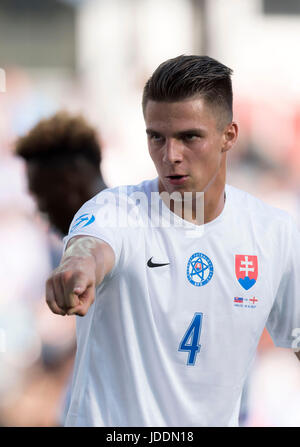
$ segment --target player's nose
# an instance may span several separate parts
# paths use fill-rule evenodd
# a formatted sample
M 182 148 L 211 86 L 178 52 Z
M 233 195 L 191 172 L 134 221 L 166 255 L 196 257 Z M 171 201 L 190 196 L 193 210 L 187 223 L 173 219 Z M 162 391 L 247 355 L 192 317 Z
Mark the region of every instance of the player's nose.
M 166 163 L 172 164 L 181 162 L 183 159 L 183 149 L 181 144 L 180 141 L 179 141 L 175 139 L 171 138 L 166 140 L 164 154 L 163 161 Z

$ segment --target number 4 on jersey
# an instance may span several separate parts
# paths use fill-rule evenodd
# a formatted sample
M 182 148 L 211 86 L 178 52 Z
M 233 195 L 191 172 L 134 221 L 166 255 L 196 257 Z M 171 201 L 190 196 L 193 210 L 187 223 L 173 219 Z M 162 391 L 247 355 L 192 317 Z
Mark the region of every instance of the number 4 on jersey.
M 189 352 L 187 361 L 187 365 L 194 365 L 196 360 L 196 356 L 200 350 L 201 346 L 199 343 L 199 341 L 201 330 L 203 314 L 201 313 L 195 313 L 193 318 L 179 346 L 179 351 L 185 351 Z

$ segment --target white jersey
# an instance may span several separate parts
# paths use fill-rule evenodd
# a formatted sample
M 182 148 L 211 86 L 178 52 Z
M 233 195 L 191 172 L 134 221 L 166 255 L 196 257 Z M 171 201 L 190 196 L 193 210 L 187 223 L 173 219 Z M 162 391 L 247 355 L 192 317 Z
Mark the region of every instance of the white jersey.
M 300 235 L 289 214 L 270 206 L 239 189 L 226 185 L 226 201 L 223 211 L 216 219 L 201 227 L 204 232 L 199 232 L 200 227 L 178 217 L 159 199 L 160 207 L 157 213 L 164 219 L 172 216 L 172 225 L 144 225 L 150 210 L 142 199 L 145 193 L 150 202 L 151 192 L 158 194 L 158 178 L 138 185 L 105 190 L 86 203 L 75 216 L 64 244 L 75 235 L 89 235 L 106 241 L 115 252 L 115 266 L 98 288 L 95 301 L 85 317 L 77 317 L 77 351 L 73 378 L 71 402 L 66 422 L 66 426 L 169 426 L 237 426 L 242 388 L 265 324 L 276 345 L 289 348 L 295 347 L 295 328 L 300 328 L 300 285 L 298 273 L 300 262 Z M 133 194 L 140 200 L 138 209 L 125 210 L 127 197 Z M 128 214 L 139 224 L 128 226 L 125 221 Z

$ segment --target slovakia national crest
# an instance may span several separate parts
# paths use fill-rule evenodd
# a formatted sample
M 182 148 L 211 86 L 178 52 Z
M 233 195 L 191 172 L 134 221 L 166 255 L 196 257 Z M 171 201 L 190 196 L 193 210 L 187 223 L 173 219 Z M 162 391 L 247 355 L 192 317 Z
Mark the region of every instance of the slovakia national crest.
M 249 290 L 256 283 L 258 275 L 258 263 L 257 256 L 243 255 L 235 255 L 235 271 L 237 279 L 240 284 L 245 290 Z

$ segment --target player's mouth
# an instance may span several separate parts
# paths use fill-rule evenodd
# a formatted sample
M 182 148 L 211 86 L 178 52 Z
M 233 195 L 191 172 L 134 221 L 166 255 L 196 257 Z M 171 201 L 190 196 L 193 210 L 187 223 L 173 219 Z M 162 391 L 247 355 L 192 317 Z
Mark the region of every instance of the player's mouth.
M 171 175 L 166 177 L 172 185 L 181 185 L 187 180 L 188 176 L 189 175 Z

